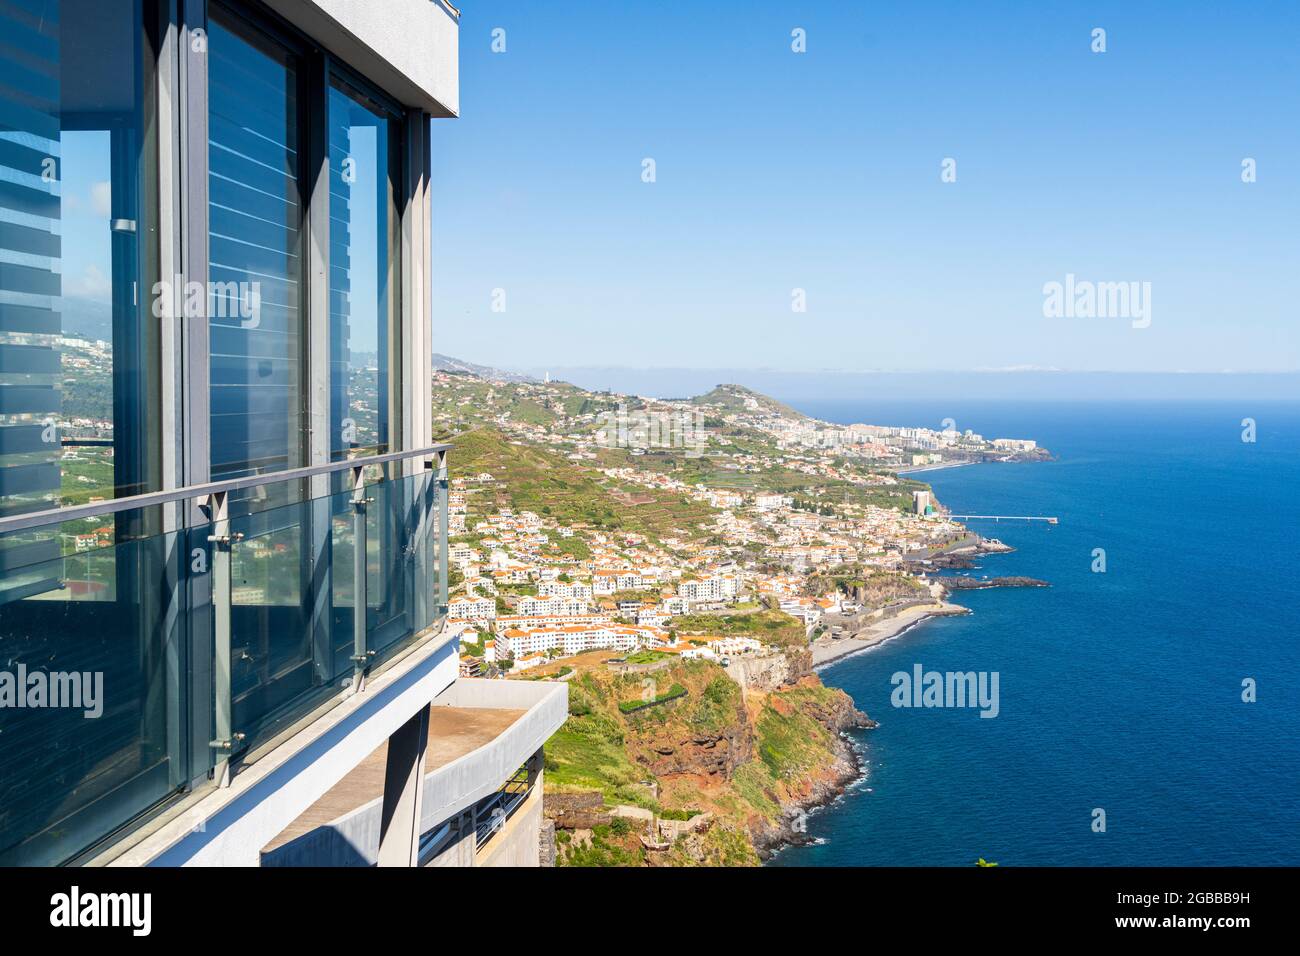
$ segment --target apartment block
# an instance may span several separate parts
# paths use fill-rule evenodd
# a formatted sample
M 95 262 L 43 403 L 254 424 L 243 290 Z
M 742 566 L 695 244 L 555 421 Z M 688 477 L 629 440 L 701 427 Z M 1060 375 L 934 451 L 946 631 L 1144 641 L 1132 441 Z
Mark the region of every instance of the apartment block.
M 519 614 L 525 616 L 562 616 L 581 615 L 588 612 L 588 602 L 582 598 L 554 596 L 525 597 L 520 600 L 517 609 Z
M 431 441 L 431 356 L 439 336 L 431 305 L 431 126 L 459 113 L 459 12 L 437 0 L 0 0 L 0 865 L 482 865 L 537 862 L 543 743 L 567 715 L 565 686 L 459 678 L 457 629 L 448 629 L 449 464 L 456 450 Z
M 495 619 L 497 611 L 496 602 L 493 598 L 482 598 L 469 596 L 451 600 L 448 606 L 448 614 L 451 619 L 474 621 Z

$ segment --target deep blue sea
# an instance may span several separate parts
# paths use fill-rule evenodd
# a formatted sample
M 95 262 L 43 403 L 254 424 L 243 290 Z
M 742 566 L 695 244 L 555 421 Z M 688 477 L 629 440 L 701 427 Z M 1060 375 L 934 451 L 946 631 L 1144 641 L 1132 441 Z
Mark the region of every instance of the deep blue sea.
M 823 669 L 824 682 L 845 689 L 881 726 L 854 736 L 866 761 L 866 776 L 838 802 L 809 816 L 808 831 L 817 845 L 784 849 L 773 865 L 971 865 L 979 856 L 1004 865 L 1300 865 L 1300 575 L 1296 568 L 1300 483 L 1300 404 L 957 404 L 854 405 L 794 401 L 799 409 L 828 421 L 937 426 L 947 417 L 988 437 L 1035 438 L 1057 456 L 1051 463 L 971 465 L 917 476 L 931 483 L 939 500 L 958 513 L 1055 515 L 1060 525 L 976 522 L 971 527 L 1016 547 L 1015 553 L 984 558 L 977 574 L 1034 576 L 1051 581 L 1048 589 L 998 589 L 957 595 L 973 615 L 927 622 L 891 642 Z M 983 720 L 974 709 L 896 709 L 890 705 L 891 675 L 920 663 L 925 670 L 999 672 L 1000 716 Z M 1256 442 L 1242 442 L 1242 418 L 1257 421 Z M 1243 679 L 1256 681 L 1257 702 L 1243 703 Z M 1105 549 L 1106 572 L 1092 571 L 1096 548 Z M 1105 811 L 1105 833 L 1091 829 L 1097 807 Z

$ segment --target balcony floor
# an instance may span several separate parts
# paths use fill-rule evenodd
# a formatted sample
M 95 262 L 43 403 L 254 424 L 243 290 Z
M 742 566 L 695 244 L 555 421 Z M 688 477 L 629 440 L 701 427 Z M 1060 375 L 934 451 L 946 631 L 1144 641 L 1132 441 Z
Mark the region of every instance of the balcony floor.
M 488 744 L 527 711 L 519 709 L 467 708 L 433 706 L 431 710 L 425 764 L 426 774 Z M 264 847 L 262 852 L 268 852 L 286 844 L 308 832 L 333 821 L 381 796 L 383 791 L 387 748 L 386 743 L 372 753 Z

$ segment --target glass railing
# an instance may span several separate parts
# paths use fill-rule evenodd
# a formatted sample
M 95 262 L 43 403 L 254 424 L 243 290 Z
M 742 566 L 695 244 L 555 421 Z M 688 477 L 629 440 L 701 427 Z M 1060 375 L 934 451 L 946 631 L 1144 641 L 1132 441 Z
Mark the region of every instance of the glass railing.
M 73 861 L 196 786 L 225 783 L 238 768 L 256 759 L 280 732 L 334 701 L 363 690 L 368 673 L 434 629 L 446 609 L 446 446 L 47 512 L 0 518 L 0 864 L 45 865 Z M 187 526 L 167 529 L 163 519 L 193 512 Z

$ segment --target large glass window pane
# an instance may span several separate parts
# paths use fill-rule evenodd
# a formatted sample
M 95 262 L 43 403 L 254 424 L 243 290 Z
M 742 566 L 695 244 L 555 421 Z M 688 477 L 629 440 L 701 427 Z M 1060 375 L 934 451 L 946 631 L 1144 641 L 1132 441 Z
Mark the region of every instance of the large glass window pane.
M 313 586 L 306 550 L 310 538 L 302 532 L 311 522 L 316 502 L 305 502 L 259 511 L 231 520 L 231 530 L 237 541 L 231 547 L 231 677 L 233 728 L 254 743 L 262 731 L 288 708 L 289 716 L 300 714 L 336 681 L 351 675 L 350 634 L 337 636 L 346 651 L 341 655 L 322 642 L 323 634 L 313 631 L 305 598 Z
M 159 318 L 154 315 L 157 246 L 155 85 L 156 5 L 146 0 L 0 0 L 0 516 L 137 494 L 159 487 Z M 184 700 L 179 680 L 178 618 L 168 612 L 180 565 L 172 536 L 156 534 L 157 509 L 51 525 L 0 535 L 0 810 L 0 862 L 49 863 L 67 860 L 181 786 L 188 778 L 178 743 Z
M 303 212 L 300 183 L 299 65 L 295 56 L 214 7 L 209 30 L 210 347 L 211 475 L 215 479 L 294 468 L 304 464 L 302 388 L 301 253 Z
M 334 460 L 387 452 L 395 426 L 393 411 L 398 408 L 391 371 L 399 367 L 396 349 L 398 342 L 399 245 L 397 191 L 400 180 L 399 118 L 340 79 L 332 80 L 329 96 L 330 243 L 330 451 Z
M 0 865 L 47 865 L 65 862 L 184 785 L 188 777 L 177 741 L 186 699 L 174 676 L 179 668 L 178 636 L 184 626 L 184 613 L 174 620 L 166 611 L 185 571 L 176 533 L 131 538 L 109 547 L 70 551 L 49 560 L 22 563 L 34 555 L 17 542 L 3 550 L 6 562 L 0 574 L 7 586 L 34 590 L 27 598 L 0 603 L 0 832 Z M 66 523 L 56 538 L 75 536 Z
M 305 465 L 307 450 L 303 381 L 306 364 L 303 282 L 305 123 L 302 117 L 304 66 L 299 56 L 243 18 L 213 3 L 209 17 L 209 281 L 211 476 L 215 479 L 274 472 Z M 315 648 L 312 621 L 312 505 L 296 502 L 304 490 L 297 481 L 249 489 L 231 502 L 231 532 L 239 541 L 231 548 L 231 684 L 233 729 L 252 741 L 285 711 L 295 713 L 332 679 L 328 654 Z
M 158 487 L 158 321 L 152 311 L 157 233 L 153 214 L 156 148 L 152 109 L 151 53 L 144 48 L 142 0 L 106 4 L 90 0 L 8 0 L 0 5 L 0 515 L 137 494 Z

